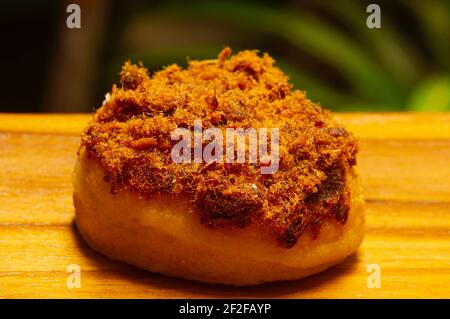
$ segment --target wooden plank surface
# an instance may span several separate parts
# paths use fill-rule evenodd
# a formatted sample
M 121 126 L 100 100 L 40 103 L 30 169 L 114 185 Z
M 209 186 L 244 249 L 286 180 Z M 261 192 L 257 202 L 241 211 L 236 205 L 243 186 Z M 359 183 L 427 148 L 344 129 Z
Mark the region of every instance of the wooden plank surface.
M 119 262 L 112 261 L 89 249 L 79 235 L 73 222 L 71 174 L 80 133 L 88 120 L 89 115 L 32 115 L 0 114 L 0 297 L 7 298 L 23 297 L 116 298 L 200 298 L 205 297 L 322 298 L 408 298 L 417 297 L 450 298 L 450 114 L 418 114 L 398 113 L 386 114 L 338 114 L 339 119 L 360 138 L 361 150 L 358 160 L 367 199 L 366 212 L 368 227 L 366 237 L 358 252 L 339 265 L 323 273 L 298 281 L 274 283 L 255 287 L 237 288 L 206 284 L 171 278 L 143 271 Z M 66 284 L 68 275 L 67 266 L 75 263 L 81 267 L 81 288 L 69 289 Z M 367 287 L 367 267 L 372 264 L 380 265 L 381 272 L 381 288 Z

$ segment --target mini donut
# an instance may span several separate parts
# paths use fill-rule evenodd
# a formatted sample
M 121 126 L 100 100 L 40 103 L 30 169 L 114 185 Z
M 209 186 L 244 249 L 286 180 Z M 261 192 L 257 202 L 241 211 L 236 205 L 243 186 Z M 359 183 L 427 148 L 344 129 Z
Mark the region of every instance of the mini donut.
M 186 69 L 174 64 L 152 74 L 141 64 L 125 63 L 120 74 L 120 86 L 114 85 L 82 134 L 73 176 L 76 223 L 80 233 L 92 248 L 115 260 L 119 260 L 156 273 L 206 282 L 239 286 L 284 280 L 294 280 L 320 272 L 342 261 L 357 250 L 364 236 L 364 202 L 360 180 L 356 171 L 357 139 L 332 118 L 331 113 L 307 99 L 304 92 L 293 89 L 286 76 L 277 68 L 269 55 L 253 51 L 242 51 L 232 56 L 230 48 L 224 48 L 215 60 L 189 61 Z M 203 152 L 210 141 L 204 134 L 197 142 L 189 137 L 182 162 L 174 160 L 174 147 L 181 141 L 174 138 L 174 131 L 194 132 L 200 120 L 202 133 L 209 128 L 216 128 L 226 136 L 229 128 L 277 129 L 278 135 L 276 158 L 259 157 L 257 161 L 250 161 L 250 148 L 244 153 L 245 161 L 237 161 L 238 156 L 234 151 L 231 159 L 226 157 L 229 145 L 224 142 L 222 154 L 215 152 L 215 161 L 196 158 L 196 146 Z M 273 171 L 263 171 L 276 161 Z M 270 151 L 274 152 L 275 146 L 269 144 Z M 249 136 L 244 145 L 249 146 Z

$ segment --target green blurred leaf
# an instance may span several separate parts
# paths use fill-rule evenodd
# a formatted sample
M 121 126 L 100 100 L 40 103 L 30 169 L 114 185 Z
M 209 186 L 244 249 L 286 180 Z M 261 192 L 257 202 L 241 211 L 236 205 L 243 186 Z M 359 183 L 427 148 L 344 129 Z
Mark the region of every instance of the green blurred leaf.
M 450 110 L 450 76 L 435 76 L 420 83 L 417 87 L 413 92 L 409 100 L 408 107 L 410 110 L 419 111 L 441 111 Z
M 382 29 L 370 29 L 365 25 L 367 17 L 365 3 L 357 2 L 351 0 L 329 1 L 321 0 L 313 2 L 323 9 L 334 14 L 335 18 L 350 28 L 354 32 L 361 44 L 365 46 L 367 51 L 371 52 L 382 64 L 385 70 L 391 74 L 402 87 L 402 95 L 406 96 L 407 90 L 416 80 L 424 68 L 423 63 L 417 54 L 416 48 L 403 37 L 399 33 L 392 24 L 388 15 L 382 15 Z
M 200 19 L 225 22 L 230 25 L 253 29 L 278 36 L 284 39 L 310 55 L 317 57 L 332 65 L 344 75 L 359 94 L 366 97 L 370 100 L 392 104 L 401 104 L 402 98 L 398 93 L 401 88 L 383 68 L 353 40 L 342 32 L 331 26 L 303 12 L 292 12 L 255 3 L 245 3 L 230 1 L 225 2 L 195 1 L 186 5 L 178 4 L 171 4 L 163 9 L 167 16 L 173 18 Z M 147 14 L 154 14 L 153 10 Z
M 441 67 L 447 71 L 450 71 L 450 1 L 446 0 L 442 1 L 438 0 L 418 1 L 402 0 L 418 17 L 422 28 L 426 34 L 425 38 L 428 43 L 428 47 L 432 50 L 436 60 Z
M 224 44 L 232 44 L 235 52 L 241 49 L 252 49 L 248 43 L 265 43 L 265 37 L 269 43 L 286 44 L 287 51 L 278 47 L 269 53 L 283 52 L 290 58 L 293 51 L 323 63 L 335 75 L 327 78 L 340 78 L 344 83 L 335 84 L 322 80 L 310 71 L 301 69 L 285 60 L 277 59 L 279 65 L 289 76 L 297 88 L 307 91 L 310 98 L 333 110 L 359 111 L 372 110 L 387 111 L 407 108 L 417 110 L 448 110 L 448 76 L 435 77 L 419 84 L 414 92 L 410 93 L 411 87 L 424 76 L 425 64 L 434 72 L 441 73 L 449 66 L 450 1 L 432 0 L 428 3 L 404 1 L 416 16 L 425 33 L 421 43 L 410 42 L 404 32 L 408 27 L 397 29 L 389 23 L 392 12 L 383 12 L 382 30 L 368 29 L 365 24 L 367 16 L 364 3 L 356 3 L 350 0 L 312 2 L 304 6 L 307 10 L 298 9 L 302 6 L 229 1 L 193 1 L 188 3 L 176 0 L 154 6 L 148 6 L 133 18 L 154 23 L 156 19 L 168 26 L 196 24 L 197 30 L 193 37 L 197 41 L 189 42 L 190 36 L 187 32 L 182 44 L 171 38 L 162 49 L 154 44 L 147 46 L 145 35 L 140 37 L 142 45 L 121 59 L 131 57 L 134 61 L 142 60 L 152 71 L 170 63 L 186 64 L 186 56 L 195 59 L 213 58 Z M 214 37 L 208 25 L 226 31 L 233 43 L 222 43 L 222 36 Z M 435 57 L 428 62 L 423 58 L 426 54 L 415 54 L 422 49 L 423 41 L 428 41 L 428 46 Z M 315 14 L 314 8 L 324 9 L 335 17 L 331 20 Z M 200 26 L 204 26 L 208 39 L 195 36 L 203 32 Z M 340 20 L 341 26 L 330 21 Z M 147 39 L 152 44 L 152 36 Z M 301 60 L 299 65 L 306 65 Z
M 298 71 L 297 68 L 282 60 L 278 60 L 278 66 L 289 78 L 290 82 L 294 85 L 294 89 L 298 89 L 307 93 L 307 97 L 313 101 L 318 103 L 327 108 L 334 110 L 344 110 L 351 105 L 363 102 L 353 96 L 342 93 L 330 87 L 325 83 L 309 74 Z

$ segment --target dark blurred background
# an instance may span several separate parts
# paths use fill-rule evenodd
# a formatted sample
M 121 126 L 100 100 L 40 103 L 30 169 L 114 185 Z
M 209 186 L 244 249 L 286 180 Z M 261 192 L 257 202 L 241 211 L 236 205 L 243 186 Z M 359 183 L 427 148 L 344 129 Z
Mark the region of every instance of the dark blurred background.
M 2 91 L 1 112 L 88 112 L 99 106 L 113 83 L 117 83 L 121 64 L 126 60 L 141 61 L 152 71 L 174 62 L 185 66 L 187 59 L 213 58 L 226 44 L 236 52 L 242 49 L 256 49 L 271 54 L 290 78 L 295 87 L 307 91 L 310 98 L 328 108 L 338 111 L 435 111 L 450 110 L 450 0 L 414 1 L 410 0 L 384 1 L 359 1 L 351 0 L 329 1 L 296 0 L 284 1 L 114 1 L 102 0 L 86 1 L 21 1 L 3 1 L 0 16 L 2 71 L 1 83 Z M 66 24 L 66 8 L 69 3 L 77 3 L 81 8 L 81 29 L 67 29 Z M 369 29 L 366 25 L 366 8 L 369 3 L 378 3 L 381 8 L 381 29 Z

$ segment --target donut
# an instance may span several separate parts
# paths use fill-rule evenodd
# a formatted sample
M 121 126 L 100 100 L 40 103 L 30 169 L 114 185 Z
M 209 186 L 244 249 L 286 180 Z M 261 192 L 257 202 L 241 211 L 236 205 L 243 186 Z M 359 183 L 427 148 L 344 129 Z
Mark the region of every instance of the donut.
M 357 139 L 334 119 L 331 113 L 308 99 L 305 92 L 295 90 L 270 56 L 253 50 L 242 51 L 233 55 L 229 48 L 224 48 L 215 59 L 189 62 L 185 68 L 174 64 L 152 74 L 141 64 L 124 63 L 120 75 L 120 84 L 113 86 L 83 132 L 73 175 L 75 216 L 79 231 L 90 247 L 111 258 L 160 274 L 205 282 L 238 286 L 253 285 L 276 281 L 299 279 L 322 271 L 342 261 L 357 250 L 363 239 L 365 226 L 363 193 L 356 167 Z

